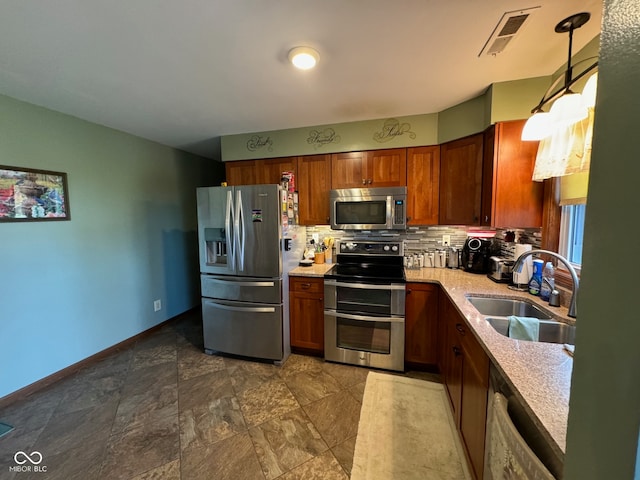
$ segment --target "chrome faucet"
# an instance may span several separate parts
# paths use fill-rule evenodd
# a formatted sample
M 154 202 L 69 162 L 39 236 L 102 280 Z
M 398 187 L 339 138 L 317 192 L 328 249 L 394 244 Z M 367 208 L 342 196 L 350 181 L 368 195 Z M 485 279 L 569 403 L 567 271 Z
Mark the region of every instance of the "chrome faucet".
M 573 284 L 573 290 L 568 312 L 569 317 L 576 318 L 577 309 L 576 305 L 577 295 L 579 288 L 579 278 L 574 268 L 566 258 L 553 251 L 539 249 L 537 250 L 532 250 L 525 252 L 518 257 L 513 266 L 513 271 L 520 273 L 522 269 L 523 264 L 526 257 L 536 254 L 543 254 L 551 256 L 557 259 L 563 263 L 570 273 Z

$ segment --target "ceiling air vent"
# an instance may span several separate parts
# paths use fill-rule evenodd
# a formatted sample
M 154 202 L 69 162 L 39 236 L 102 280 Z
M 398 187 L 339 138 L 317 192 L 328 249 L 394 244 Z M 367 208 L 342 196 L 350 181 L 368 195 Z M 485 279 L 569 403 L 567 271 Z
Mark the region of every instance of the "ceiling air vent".
M 534 12 L 540 8 L 539 6 L 505 13 L 500 20 L 478 56 L 489 55 L 494 56 L 502 52 L 518 33 L 529 19 Z

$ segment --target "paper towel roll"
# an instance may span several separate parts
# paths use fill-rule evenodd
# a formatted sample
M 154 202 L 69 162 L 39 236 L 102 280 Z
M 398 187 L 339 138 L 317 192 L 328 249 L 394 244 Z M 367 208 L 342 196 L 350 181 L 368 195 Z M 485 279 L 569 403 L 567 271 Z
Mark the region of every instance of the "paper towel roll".
M 517 285 L 527 285 L 533 273 L 533 261 L 532 256 L 528 256 L 525 260 L 520 273 L 519 273 L 514 270 L 513 275 L 513 283 Z M 532 245 L 528 244 L 516 244 L 515 249 L 514 260 L 518 258 L 522 253 L 532 250 Z

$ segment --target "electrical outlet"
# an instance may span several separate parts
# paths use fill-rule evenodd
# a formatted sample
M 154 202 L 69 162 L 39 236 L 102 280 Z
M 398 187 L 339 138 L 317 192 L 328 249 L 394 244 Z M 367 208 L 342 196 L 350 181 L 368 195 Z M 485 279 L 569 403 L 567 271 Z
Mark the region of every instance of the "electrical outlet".
M 451 246 L 451 236 L 449 235 L 443 235 L 442 238 L 442 242 L 443 246 Z
M 154 308 L 154 312 L 160 311 L 162 307 L 161 301 L 160 299 L 156 299 L 153 304 Z

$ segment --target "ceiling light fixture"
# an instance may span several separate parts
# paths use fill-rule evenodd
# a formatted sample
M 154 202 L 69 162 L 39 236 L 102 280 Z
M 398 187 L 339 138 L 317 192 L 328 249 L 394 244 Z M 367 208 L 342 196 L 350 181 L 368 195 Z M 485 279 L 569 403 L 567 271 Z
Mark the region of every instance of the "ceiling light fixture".
M 288 56 L 289 60 L 295 67 L 299 69 L 306 70 L 313 68 L 318 63 L 319 59 L 319 53 L 314 49 L 309 47 L 299 46 L 301 47 L 296 47 L 290 50 Z
M 569 42 L 567 68 L 563 76 L 559 77 L 546 92 L 537 106 L 532 109 L 532 116 L 526 122 L 521 136 L 522 140 L 540 140 L 550 135 L 555 127 L 564 127 L 588 117 L 588 112 L 580 94 L 572 91 L 571 87 L 589 72 L 598 66 L 597 60 L 574 78 L 572 62 L 572 51 L 573 31 L 589 21 L 591 15 L 587 12 L 581 12 L 568 17 L 557 24 L 555 28 L 555 33 L 569 33 Z M 555 100 L 549 112 L 544 112 L 543 107 Z M 561 88 L 553 92 L 559 81 L 564 77 L 564 83 Z

